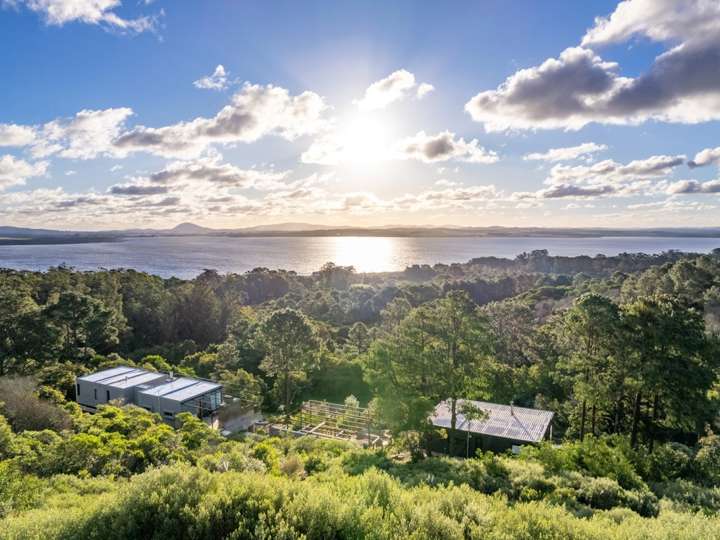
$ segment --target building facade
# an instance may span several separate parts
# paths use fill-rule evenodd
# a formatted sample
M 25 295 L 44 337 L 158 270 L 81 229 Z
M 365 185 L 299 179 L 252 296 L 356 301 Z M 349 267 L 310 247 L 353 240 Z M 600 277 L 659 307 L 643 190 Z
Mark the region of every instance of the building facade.
M 160 415 L 168 423 L 174 425 L 176 415 L 182 412 L 188 412 L 214 426 L 217 424 L 217 414 L 223 401 L 223 385 L 210 381 L 187 377 L 177 377 L 172 374 L 154 372 L 127 366 L 119 366 L 76 378 L 76 400 L 85 412 L 95 412 L 98 406 L 114 401 L 123 404 L 133 404 Z

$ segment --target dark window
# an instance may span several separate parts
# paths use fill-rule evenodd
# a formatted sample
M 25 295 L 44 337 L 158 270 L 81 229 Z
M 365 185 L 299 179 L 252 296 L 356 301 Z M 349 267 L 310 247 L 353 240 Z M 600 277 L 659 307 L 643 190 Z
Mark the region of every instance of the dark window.
M 173 418 L 172 417 L 174 416 L 172 412 L 164 411 L 164 415 L 167 417 Z
M 110 402 L 110 391 L 108 390 L 106 390 L 106 401 Z
M 79 396 L 80 394 L 80 387 L 79 383 L 76 383 L 76 395 Z
M 96 402 L 98 398 L 97 397 L 97 390 L 98 389 L 94 388 L 94 399 Z

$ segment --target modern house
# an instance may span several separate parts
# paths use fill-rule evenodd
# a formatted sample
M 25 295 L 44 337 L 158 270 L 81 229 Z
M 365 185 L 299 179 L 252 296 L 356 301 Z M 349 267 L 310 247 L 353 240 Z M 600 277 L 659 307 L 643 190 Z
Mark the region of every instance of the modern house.
M 456 454 L 464 456 L 474 456 L 477 450 L 500 452 L 510 449 L 515 450 L 525 444 L 533 444 L 552 437 L 552 420 L 555 414 L 550 411 L 477 401 L 467 400 L 458 400 L 456 407 Z M 447 400 L 437 404 L 430 420 L 435 427 L 450 430 L 451 422 L 451 402 Z
M 217 413 L 223 401 L 223 388 L 221 384 L 201 379 L 175 376 L 171 373 L 160 373 L 127 366 L 119 366 L 76 378 L 76 400 L 85 412 L 95 412 L 98 406 L 114 400 L 124 404 L 134 404 L 147 410 L 160 414 L 167 423 L 174 424 L 176 414 L 187 411 L 217 428 Z

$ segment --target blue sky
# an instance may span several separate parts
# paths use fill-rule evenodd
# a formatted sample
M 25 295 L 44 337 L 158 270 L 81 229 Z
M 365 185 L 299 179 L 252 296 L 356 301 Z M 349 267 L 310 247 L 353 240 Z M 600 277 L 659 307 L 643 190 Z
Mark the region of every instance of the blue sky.
M 359 2 L 193 2 L 94 0 L 0 0 L 0 68 L 4 75 L 0 95 L 0 220 L 3 224 L 81 229 L 139 226 L 167 227 L 186 220 L 219 228 L 294 221 L 341 225 L 719 226 L 720 5 L 702 0 L 628 0 L 624 2 Z

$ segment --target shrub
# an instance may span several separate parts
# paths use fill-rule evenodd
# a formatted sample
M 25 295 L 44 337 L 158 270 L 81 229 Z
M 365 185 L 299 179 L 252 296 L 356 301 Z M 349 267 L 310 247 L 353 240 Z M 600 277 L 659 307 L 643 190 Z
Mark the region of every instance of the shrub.
M 691 448 L 679 443 L 667 443 L 656 448 L 654 452 L 650 454 L 647 459 L 647 475 L 649 479 L 659 482 L 680 478 L 689 477 L 692 473 L 694 454 Z
M 699 446 L 695 459 L 695 465 L 701 481 L 708 485 L 720 485 L 720 436 L 708 431 L 707 435 L 700 439 Z

